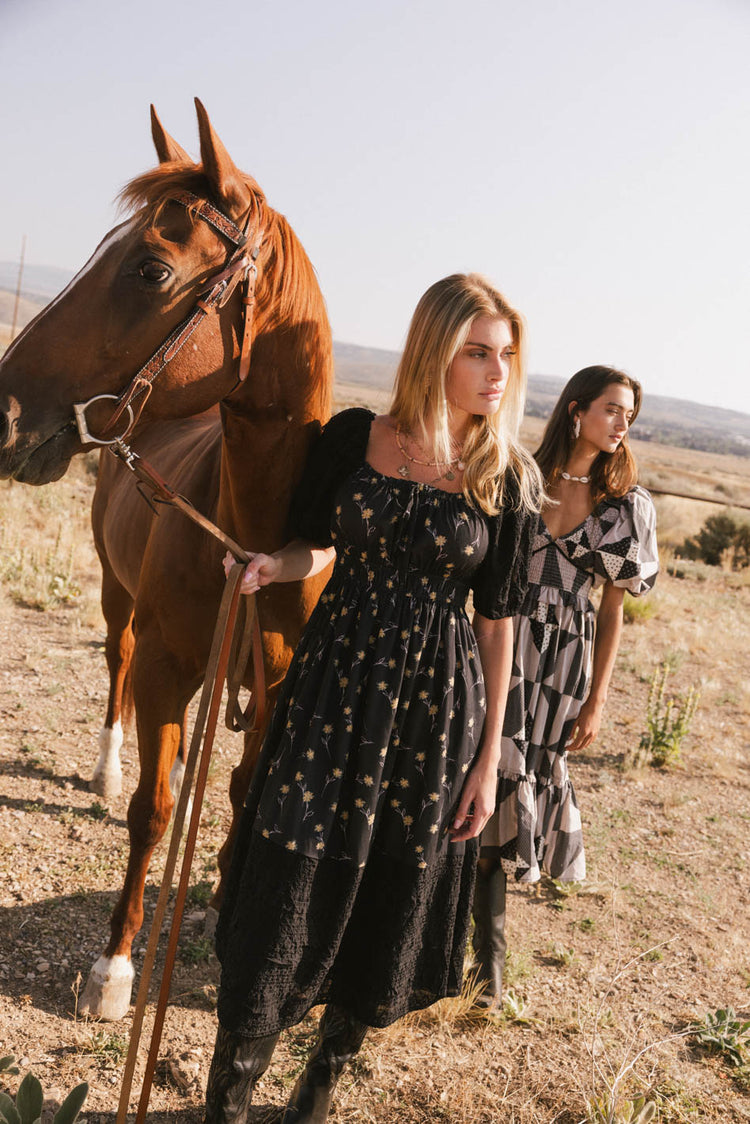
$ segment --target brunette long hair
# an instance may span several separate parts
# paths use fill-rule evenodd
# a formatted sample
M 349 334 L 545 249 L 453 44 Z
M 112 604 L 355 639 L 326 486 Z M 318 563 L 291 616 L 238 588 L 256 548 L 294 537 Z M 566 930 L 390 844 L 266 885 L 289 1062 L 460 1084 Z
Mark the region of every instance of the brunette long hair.
M 435 440 L 431 443 L 435 457 L 447 464 L 455 455 L 451 447 L 446 382 L 451 364 L 468 338 L 472 322 L 478 316 L 501 317 L 510 325 L 515 353 L 511 358 L 509 377 L 498 412 L 490 416 L 474 416 L 463 450 L 464 471 L 463 491 L 468 501 L 489 514 L 496 514 L 502 503 L 505 471 L 511 468 L 518 482 L 518 505 L 529 510 L 540 510 L 543 491 L 538 467 L 517 439 L 525 402 L 524 319 L 482 275 L 472 274 L 453 274 L 432 285 L 422 296 L 413 315 L 397 372 L 390 414 L 405 429 L 420 432 L 426 444 L 428 421 Z
M 555 406 L 545 429 L 540 446 L 534 454 L 547 486 L 551 487 L 559 478 L 572 452 L 575 442 L 573 430 L 573 406 L 585 412 L 595 399 L 601 396 L 609 385 L 616 383 L 633 389 L 634 407 L 631 419 L 631 426 L 639 412 L 642 396 L 640 383 L 625 373 L 613 367 L 591 366 L 578 371 L 566 384 Z M 600 452 L 594 460 L 591 469 L 591 489 L 594 502 L 598 503 L 606 496 L 620 497 L 626 494 L 637 482 L 637 468 L 626 434 L 613 453 Z

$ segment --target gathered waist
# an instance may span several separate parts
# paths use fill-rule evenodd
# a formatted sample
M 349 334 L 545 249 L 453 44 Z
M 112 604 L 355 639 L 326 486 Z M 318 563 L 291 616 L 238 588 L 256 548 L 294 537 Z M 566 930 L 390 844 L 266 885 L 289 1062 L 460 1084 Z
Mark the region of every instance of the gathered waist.
M 415 569 L 400 570 L 396 565 L 381 561 L 353 559 L 350 555 L 337 556 L 330 582 L 332 586 L 356 588 L 360 596 L 395 598 L 407 597 L 420 601 L 445 604 L 457 608 L 464 608 L 470 589 L 469 584 L 446 575 L 423 573 Z
M 594 613 L 594 608 L 588 596 L 591 586 L 587 585 L 578 591 L 571 591 L 555 586 L 534 583 L 530 582 L 519 615 L 531 616 L 535 606 L 541 603 L 561 604 L 565 607 L 587 613 Z

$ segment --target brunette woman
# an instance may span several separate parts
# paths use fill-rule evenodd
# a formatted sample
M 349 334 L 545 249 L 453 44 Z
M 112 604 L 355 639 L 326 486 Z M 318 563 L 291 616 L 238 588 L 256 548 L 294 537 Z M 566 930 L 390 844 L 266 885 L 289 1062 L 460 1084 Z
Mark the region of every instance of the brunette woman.
M 658 569 L 654 506 L 648 493 L 637 485 L 637 469 L 626 437 L 642 403 L 640 383 L 615 368 L 596 366 L 580 370 L 566 385 L 554 409 L 535 456 L 544 477 L 549 498 L 543 507 L 532 549 L 528 590 L 514 622 L 514 656 L 503 730 L 496 811 L 483 833 L 473 910 L 475 925 L 473 937 L 476 977 L 486 985 L 479 1005 L 492 1005 L 500 999 L 505 951 L 505 897 L 507 873 L 523 882 L 538 881 L 541 868 L 560 881 L 581 881 L 586 875 L 580 815 L 568 773 L 568 754 L 588 747 L 598 734 L 621 634 L 624 592 L 640 595 L 653 587 Z M 591 605 L 589 593 L 602 586 L 598 613 Z
M 415 311 L 399 368 L 391 411 L 379 418 L 362 409 L 344 411 L 329 421 L 311 455 L 293 509 L 294 542 L 272 555 L 255 554 L 242 582 L 247 594 L 273 581 L 295 581 L 334 561 L 333 572 L 297 648 L 272 719 L 245 809 L 217 935 L 222 974 L 218 1008 L 220 1027 L 207 1090 L 207 1122 L 243 1121 L 256 1081 L 267 1065 L 280 1030 L 298 1022 L 313 1005 L 326 1003 L 318 1042 L 283 1114 L 284 1123 L 324 1121 L 341 1067 L 360 1047 L 368 1026 L 382 1027 L 461 989 L 479 837 L 494 808 L 503 714 L 512 654 L 512 617 L 521 607 L 542 482 L 535 464 L 516 441 L 524 394 L 522 318 L 488 282 L 476 275 L 452 275 L 429 288 Z M 473 626 L 464 608 L 470 589 L 474 596 Z

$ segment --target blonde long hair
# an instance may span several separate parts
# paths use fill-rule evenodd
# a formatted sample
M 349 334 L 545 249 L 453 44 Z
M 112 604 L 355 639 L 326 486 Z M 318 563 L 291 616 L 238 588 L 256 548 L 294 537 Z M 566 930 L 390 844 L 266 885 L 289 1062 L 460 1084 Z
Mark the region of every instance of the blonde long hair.
M 456 457 L 451 442 L 446 384 L 451 364 L 468 339 L 472 322 L 479 316 L 500 317 L 510 325 L 515 353 L 511 358 L 509 378 L 498 411 L 488 416 L 474 415 L 461 456 L 464 463 L 463 491 L 468 501 L 488 514 L 497 514 L 502 505 L 506 472 L 511 469 L 518 483 L 512 502 L 520 508 L 539 511 L 544 494 L 541 477 L 536 463 L 519 442 L 518 434 L 525 404 L 525 329 L 522 317 L 482 275 L 472 273 L 451 275 L 433 284 L 420 299 L 412 318 L 404 349 L 397 371 L 390 414 L 403 430 L 420 433 L 424 445 L 440 463 L 448 463 Z

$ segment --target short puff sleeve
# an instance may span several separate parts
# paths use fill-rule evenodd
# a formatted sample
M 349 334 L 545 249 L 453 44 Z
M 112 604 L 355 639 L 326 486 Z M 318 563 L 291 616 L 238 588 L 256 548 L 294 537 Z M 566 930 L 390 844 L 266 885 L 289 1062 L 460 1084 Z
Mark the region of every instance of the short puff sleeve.
M 648 592 L 655 583 L 659 567 L 656 533 L 656 513 L 650 493 L 637 485 L 618 501 L 612 524 L 606 529 L 594 554 L 595 584 L 600 585 L 607 581 L 618 587 L 624 588 L 634 596 Z
M 489 537 L 487 553 L 475 574 L 472 584 L 474 609 L 489 619 L 498 619 L 516 615 L 520 610 L 528 587 L 528 565 L 539 513 L 519 507 L 519 486 L 515 474 L 509 470 L 504 483 L 503 507 L 497 515 L 487 517 Z
M 373 413 L 367 409 L 355 408 L 335 414 L 312 441 L 301 479 L 292 497 L 287 526 L 288 537 L 304 540 L 321 547 L 332 546 L 331 521 L 336 493 L 340 484 L 360 466 L 365 459 Z

